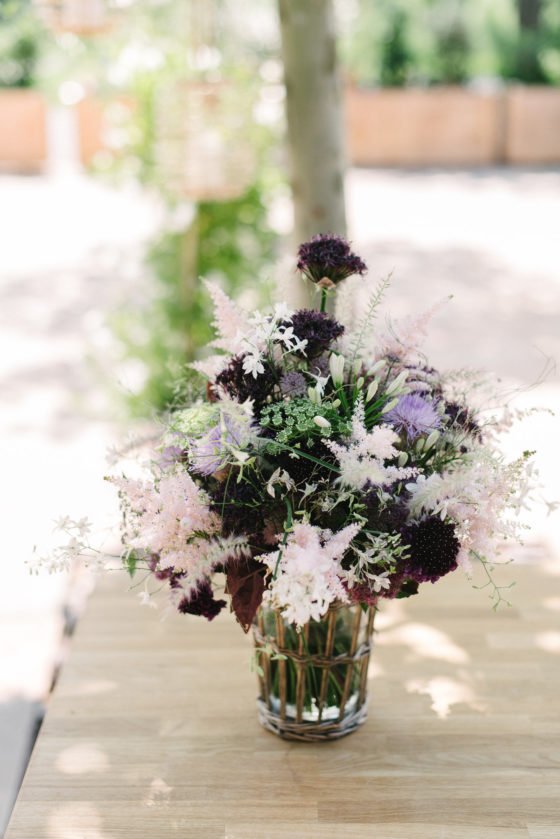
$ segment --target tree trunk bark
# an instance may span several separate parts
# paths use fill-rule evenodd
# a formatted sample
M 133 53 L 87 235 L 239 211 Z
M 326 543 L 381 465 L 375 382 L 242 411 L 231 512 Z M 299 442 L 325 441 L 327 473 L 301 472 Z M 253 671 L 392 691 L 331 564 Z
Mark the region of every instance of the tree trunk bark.
M 519 0 L 518 12 L 519 18 L 519 24 L 522 29 L 538 30 L 540 22 L 541 8 L 542 4 L 541 0 Z
M 345 162 L 343 136 L 344 126 L 340 81 L 337 68 L 334 14 L 331 0 L 279 0 L 279 7 L 286 92 L 286 108 L 289 157 L 294 209 L 294 238 L 297 245 L 318 233 L 329 232 L 344 235 L 346 231 L 346 219 L 344 198 L 344 174 Z M 305 291 L 301 282 L 298 295 L 300 303 L 304 303 Z

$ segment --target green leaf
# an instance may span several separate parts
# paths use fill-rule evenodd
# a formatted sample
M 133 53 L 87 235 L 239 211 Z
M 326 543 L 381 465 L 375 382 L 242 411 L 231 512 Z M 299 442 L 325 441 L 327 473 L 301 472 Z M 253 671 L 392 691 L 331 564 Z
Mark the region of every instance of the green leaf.
M 131 578 L 135 573 L 138 560 L 138 557 L 134 551 L 130 551 L 127 555 L 124 560 L 124 564 L 127 571 Z

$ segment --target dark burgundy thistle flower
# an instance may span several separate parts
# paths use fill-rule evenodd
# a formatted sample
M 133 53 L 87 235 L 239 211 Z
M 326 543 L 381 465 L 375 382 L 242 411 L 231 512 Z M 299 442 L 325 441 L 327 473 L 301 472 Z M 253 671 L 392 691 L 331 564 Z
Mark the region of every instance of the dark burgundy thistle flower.
M 221 611 L 227 605 L 225 600 L 216 600 L 209 582 L 203 582 L 190 598 L 185 597 L 180 602 L 178 606 L 178 611 L 183 614 L 189 614 L 206 617 L 209 621 L 213 620 Z
M 301 340 L 306 340 L 305 355 L 308 359 L 314 359 L 328 350 L 333 342 L 344 333 L 344 327 L 333 318 L 325 313 L 312 310 L 303 309 L 295 312 L 292 316 L 290 323 L 296 336 Z
M 356 274 L 362 275 L 367 271 L 367 267 L 361 258 L 352 252 L 349 244 L 344 238 L 331 234 L 320 234 L 299 246 L 297 267 L 309 280 L 323 288 L 331 288 L 350 276 Z
M 410 558 L 407 563 L 406 574 L 418 582 L 435 582 L 443 576 L 457 568 L 457 557 L 460 545 L 455 533 L 454 524 L 443 522 L 439 517 L 432 516 L 422 521 L 409 527 L 403 538 L 410 547 Z
M 232 399 L 242 402 L 248 399 L 254 400 L 256 411 L 266 402 L 267 398 L 274 388 L 278 377 L 278 371 L 272 367 L 268 361 L 263 361 L 265 372 L 256 378 L 245 373 L 243 367 L 244 355 L 238 355 L 231 359 L 228 365 L 217 377 L 215 381 L 216 385 L 223 387 Z

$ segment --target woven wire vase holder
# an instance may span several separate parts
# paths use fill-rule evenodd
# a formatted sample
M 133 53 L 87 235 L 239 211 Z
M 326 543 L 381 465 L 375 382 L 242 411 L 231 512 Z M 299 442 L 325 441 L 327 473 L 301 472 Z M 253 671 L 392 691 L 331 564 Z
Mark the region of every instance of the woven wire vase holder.
M 257 703 L 260 723 L 268 730 L 286 739 L 308 741 L 337 739 L 351 733 L 363 723 L 367 716 L 367 677 L 374 627 L 375 607 L 362 608 L 359 604 L 334 603 L 321 621 L 310 621 L 298 632 L 294 625 L 288 624 L 277 610 L 260 607 L 253 628 L 257 660 L 260 693 Z

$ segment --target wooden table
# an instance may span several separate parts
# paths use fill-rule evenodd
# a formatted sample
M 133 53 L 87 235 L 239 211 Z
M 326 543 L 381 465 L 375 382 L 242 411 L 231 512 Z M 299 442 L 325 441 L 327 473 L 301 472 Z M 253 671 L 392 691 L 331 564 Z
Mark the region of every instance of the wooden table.
M 257 681 L 249 670 L 250 644 L 227 614 L 208 625 L 203 619 L 174 615 L 164 623 L 157 612 L 140 606 L 121 575 L 104 577 L 79 625 L 70 656 L 55 691 L 7 835 L 8 839 L 161 839 L 168 837 L 209 839 L 556 839 L 560 836 L 560 577 L 531 565 L 510 569 L 517 580 L 514 608 L 493 613 L 483 593 L 471 590 L 460 571 L 435 586 L 425 585 L 422 597 L 387 604 L 381 617 L 370 678 L 370 719 L 356 735 L 328 744 L 285 743 L 258 727 L 254 703 Z

